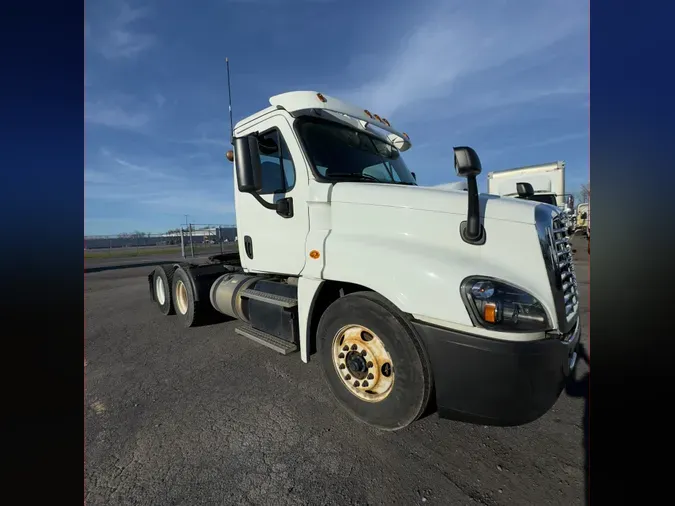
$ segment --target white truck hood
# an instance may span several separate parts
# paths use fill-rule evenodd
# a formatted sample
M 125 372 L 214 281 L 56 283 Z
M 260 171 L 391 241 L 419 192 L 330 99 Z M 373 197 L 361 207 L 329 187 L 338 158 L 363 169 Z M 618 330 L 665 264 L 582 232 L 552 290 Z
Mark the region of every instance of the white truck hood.
M 461 215 L 466 216 L 468 205 L 467 191 L 450 190 L 443 188 L 387 184 L 340 182 L 333 186 L 330 197 L 330 202 L 392 207 Z M 485 194 L 480 194 L 480 203 L 481 215 L 488 219 L 502 220 L 521 223 L 534 224 L 534 209 L 539 203 Z

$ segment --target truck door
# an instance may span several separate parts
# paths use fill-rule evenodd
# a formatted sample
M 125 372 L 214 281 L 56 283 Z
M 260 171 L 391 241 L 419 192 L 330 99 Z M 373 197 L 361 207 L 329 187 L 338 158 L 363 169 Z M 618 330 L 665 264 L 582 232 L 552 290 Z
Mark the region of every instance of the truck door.
M 235 201 L 239 251 L 243 267 L 252 272 L 267 272 L 294 275 L 301 273 L 305 263 L 305 243 L 309 228 L 307 203 L 308 179 L 304 158 L 288 119 L 283 114 L 275 114 L 264 119 L 245 131 L 237 132 L 237 135 L 258 132 L 263 184 L 263 188 L 258 192 L 260 197 L 271 204 L 287 197 L 292 201 L 293 213 L 291 217 L 280 216 L 274 209 L 267 209 L 250 194 L 239 193 L 235 184 Z

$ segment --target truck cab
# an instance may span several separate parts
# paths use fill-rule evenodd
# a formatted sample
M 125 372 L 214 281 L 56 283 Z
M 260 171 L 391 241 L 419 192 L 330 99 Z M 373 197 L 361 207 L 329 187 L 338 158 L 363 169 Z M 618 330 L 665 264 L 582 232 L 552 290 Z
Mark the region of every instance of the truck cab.
M 455 172 L 467 180 L 467 188 L 420 187 L 405 163 L 402 154 L 413 146 L 408 135 L 394 128 L 386 118 L 318 92 L 296 91 L 271 97 L 270 106 L 238 122 L 233 130 L 232 153 L 239 258 L 224 265 L 163 267 L 148 277 L 154 301 L 163 272 L 167 275 L 163 309 L 169 315 L 171 298 L 189 314 L 191 302 L 243 320 L 241 334 L 284 353 L 298 349 L 304 363 L 317 356 L 328 384 L 338 403 L 357 419 L 388 431 L 409 425 L 425 411 L 432 393 L 442 417 L 501 425 L 518 425 L 538 418 L 556 402 L 566 377 L 574 369 L 580 332 L 579 307 L 571 249 L 560 209 L 536 202 L 478 194 L 476 180 L 481 170 L 479 156 L 469 147 L 454 148 Z M 170 288 L 179 276 L 188 289 Z

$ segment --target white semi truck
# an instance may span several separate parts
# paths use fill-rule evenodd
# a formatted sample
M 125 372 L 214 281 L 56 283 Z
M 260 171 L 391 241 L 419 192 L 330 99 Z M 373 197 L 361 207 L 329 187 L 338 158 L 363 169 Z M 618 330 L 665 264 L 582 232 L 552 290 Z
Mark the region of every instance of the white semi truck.
M 433 395 L 440 417 L 494 425 L 520 425 L 536 419 L 552 408 L 575 365 L 580 334 L 579 304 L 571 250 L 559 209 L 534 202 L 478 194 L 476 178 L 482 170 L 478 156 L 470 147 L 454 147 L 455 173 L 467 180 L 467 191 L 419 187 L 400 154 L 411 147 L 410 138 L 378 115 L 317 92 L 297 91 L 271 97 L 270 106 L 236 123 L 228 159 L 233 162 L 238 253 L 214 256 L 206 266 L 183 263 L 159 265 L 148 277 L 151 297 L 164 315 L 174 314 L 186 328 L 196 325 L 214 311 L 242 321 L 235 332 L 285 355 L 298 351 L 303 362 L 319 359 L 328 385 L 340 406 L 360 421 L 388 431 L 404 428 L 423 414 Z

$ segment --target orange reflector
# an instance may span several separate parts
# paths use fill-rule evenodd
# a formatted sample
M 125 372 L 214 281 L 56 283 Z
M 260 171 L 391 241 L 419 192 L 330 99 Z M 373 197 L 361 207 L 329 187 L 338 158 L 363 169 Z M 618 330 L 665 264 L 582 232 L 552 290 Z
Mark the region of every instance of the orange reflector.
M 364 110 L 364 112 L 368 117 L 373 118 L 373 116 L 368 110 Z
M 376 119 L 381 122 L 382 122 L 382 120 L 380 116 L 376 114 L 374 114 L 375 119 Z
M 495 323 L 496 321 L 496 304 L 492 303 L 487 303 L 484 307 L 484 313 L 483 317 L 486 322 Z
M 317 93 L 317 96 L 320 101 L 325 103 L 327 100 L 321 93 Z
M 310 258 L 314 259 L 318 259 L 320 256 L 320 255 L 319 251 L 315 250 L 311 250 L 309 254 Z
M 385 118 L 382 118 L 382 122 L 386 124 L 387 126 L 391 126 L 389 121 Z

